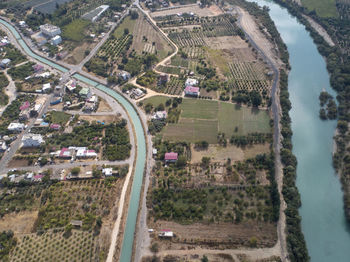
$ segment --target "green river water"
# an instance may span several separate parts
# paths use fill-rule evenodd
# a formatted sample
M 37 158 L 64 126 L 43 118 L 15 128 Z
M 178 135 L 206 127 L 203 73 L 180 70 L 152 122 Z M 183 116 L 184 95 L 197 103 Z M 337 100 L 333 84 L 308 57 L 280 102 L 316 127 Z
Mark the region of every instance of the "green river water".
M 292 107 L 290 114 L 292 120 L 293 140 L 293 152 L 296 156 L 298 161 L 297 174 L 297 186 L 300 192 L 302 205 L 300 212 L 302 219 L 302 229 L 305 237 L 311 260 L 315 262 L 350 262 L 350 234 L 343 210 L 343 195 L 340 182 L 332 166 L 333 137 L 336 125 L 336 121 L 321 121 L 318 116 L 320 107 L 318 97 L 323 88 L 335 97 L 335 92 L 331 89 L 325 61 L 319 53 L 315 44 L 303 25 L 290 15 L 287 10 L 272 2 L 257 0 L 258 5 L 267 5 L 270 9 L 270 15 L 288 48 L 292 70 L 290 72 L 288 85 Z

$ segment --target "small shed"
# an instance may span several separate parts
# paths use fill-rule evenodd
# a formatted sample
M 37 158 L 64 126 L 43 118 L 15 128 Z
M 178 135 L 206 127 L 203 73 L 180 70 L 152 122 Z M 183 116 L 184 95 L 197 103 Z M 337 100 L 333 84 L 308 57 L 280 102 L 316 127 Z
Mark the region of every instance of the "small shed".
M 71 220 L 70 223 L 72 226 L 78 227 L 82 227 L 82 221 L 80 220 Z

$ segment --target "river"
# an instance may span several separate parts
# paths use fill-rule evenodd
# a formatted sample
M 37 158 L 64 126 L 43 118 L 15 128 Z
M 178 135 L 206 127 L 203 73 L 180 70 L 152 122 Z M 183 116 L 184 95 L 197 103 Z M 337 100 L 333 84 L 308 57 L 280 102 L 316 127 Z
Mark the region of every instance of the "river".
M 270 1 L 258 0 L 259 5 L 267 5 L 270 9 L 270 15 L 288 48 L 290 56 L 290 63 L 292 68 L 290 72 L 288 85 L 292 107 L 290 114 L 292 120 L 293 142 L 293 152 L 298 159 L 297 176 L 297 184 L 301 197 L 302 206 L 299 211 L 302 218 L 302 228 L 311 260 L 315 262 L 350 262 L 350 231 L 345 219 L 343 208 L 343 195 L 340 182 L 332 166 L 333 137 L 337 121 L 320 121 L 318 114 L 320 108 L 318 97 L 323 88 L 335 97 L 335 92 L 331 89 L 325 61 L 319 53 L 315 44 L 303 25 L 288 13 L 286 9 Z

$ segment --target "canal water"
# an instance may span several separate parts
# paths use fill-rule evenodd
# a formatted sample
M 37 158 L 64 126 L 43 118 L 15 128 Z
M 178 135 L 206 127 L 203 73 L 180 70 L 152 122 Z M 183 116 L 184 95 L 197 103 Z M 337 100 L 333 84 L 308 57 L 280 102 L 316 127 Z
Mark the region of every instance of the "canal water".
M 264 0 L 257 1 L 260 6 L 267 5 L 270 9 L 270 15 L 288 48 L 291 67 L 288 85 L 292 107 L 290 114 L 292 120 L 293 140 L 293 152 L 296 156 L 298 161 L 297 174 L 297 186 L 300 192 L 302 205 L 300 212 L 302 219 L 302 228 L 311 260 L 315 262 L 350 262 L 350 231 L 345 219 L 343 208 L 343 195 L 340 182 L 332 166 L 333 137 L 337 121 L 321 121 L 318 116 L 320 107 L 318 97 L 323 88 L 335 97 L 335 92 L 331 89 L 325 61 L 319 53 L 315 44 L 303 25 L 290 15 L 287 10 L 272 2 Z
M 129 206 L 127 212 L 127 219 L 124 231 L 124 236 L 120 253 L 119 261 L 128 262 L 126 261 L 131 261 L 134 238 L 141 190 L 146 159 L 146 143 L 144 131 L 141 120 L 138 115 L 137 111 L 129 101 L 117 92 L 90 79 L 76 73 L 73 77 L 77 78 L 79 80 L 97 88 L 116 99 L 126 110 L 134 127 L 137 142 L 136 153 L 136 158 Z M 14 27 L 3 19 L 0 19 L 0 23 L 7 27 L 9 29 L 23 49 L 28 55 L 62 72 L 69 72 L 66 68 L 34 53 L 27 45 Z

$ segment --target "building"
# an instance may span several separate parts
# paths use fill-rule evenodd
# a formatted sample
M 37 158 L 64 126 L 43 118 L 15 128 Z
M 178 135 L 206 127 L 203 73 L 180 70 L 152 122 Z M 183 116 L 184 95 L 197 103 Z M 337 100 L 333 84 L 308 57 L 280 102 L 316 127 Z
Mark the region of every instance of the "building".
M 44 93 L 49 93 L 51 90 L 51 84 L 49 83 L 45 83 L 47 84 L 43 84 L 42 91 Z
M 35 134 L 30 133 L 23 135 L 22 140 L 22 146 L 25 147 L 37 147 L 41 146 L 45 142 L 40 134 Z
M 35 73 L 39 73 L 43 71 L 44 69 L 44 67 L 42 65 L 38 64 L 34 65 L 33 64 L 33 68 Z
M 57 35 L 55 36 L 50 40 L 51 44 L 55 46 L 59 45 L 62 41 L 62 39 L 60 35 Z
M 72 157 L 72 153 L 70 149 L 68 148 L 63 148 L 59 151 L 58 156 L 59 158 L 68 159 L 70 159 Z
M 57 130 L 58 130 L 62 127 L 58 124 L 51 124 L 50 127 L 50 129 Z
M 25 121 L 29 119 L 28 118 L 30 117 L 30 110 L 28 107 L 27 109 L 21 110 L 20 115 L 19 113 L 19 118 L 17 118 L 21 121 Z
M 76 81 L 73 79 L 72 79 L 66 83 L 65 86 L 70 92 L 74 91 L 76 88 Z
M 113 174 L 113 169 L 111 168 L 106 168 L 102 169 L 102 172 L 104 176 L 109 177 L 107 176 L 112 176 Z
M 143 96 L 144 94 L 144 93 L 141 89 L 137 88 L 132 90 L 132 94 L 137 98 L 139 98 Z
M 171 231 L 165 231 L 165 230 L 161 232 L 157 235 L 161 238 L 172 238 L 174 235 L 175 234 Z
M 198 79 L 188 78 L 185 83 L 186 88 L 188 86 L 197 86 L 198 84 L 198 80 L 196 80 Z
M 87 147 L 79 147 L 81 148 L 76 148 L 77 152 L 76 153 L 76 157 L 79 158 L 96 158 L 97 156 L 97 152 L 96 154 L 95 150 L 89 150 L 85 148 Z
M 42 33 L 43 34 L 48 37 L 52 38 L 56 36 L 56 35 L 60 35 L 61 33 L 61 31 L 59 27 L 58 27 L 50 24 L 40 25 L 40 30 Z
M 157 111 L 157 113 L 156 111 L 152 117 L 154 119 L 159 120 L 163 120 L 167 118 L 167 112 L 165 111 Z
M 90 88 L 86 87 L 84 87 L 80 90 L 79 95 L 80 96 L 83 98 L 87 98 L 87 99 L 91 97 L 91 92 Z
M 11 60 L 6 58 L 2 60 L 1 59 L 0 66 L 0 67 L 5 68 L 9 67 L 11 62 Z
M 185 91 L 184 89 L 185 96 L 198 96 L 200 95 L 199 88 L 200 87 L 186 86 Z
M 80 220 L 71 220 L 70 224 L 75 227 L 82 227 L 82 221 Z
M 26 27 L 26 22 L 24 21 L 19 21 L 19 26 L 22 27 Z
M 166 152 L 164 158 L 165 162 L 176 162 L 178 159 L 178 153 L 172 152 L 168 152 L 167 154 Z
M 7 150 L 7 146 L 5 141 L 0 141 L 0 152 L 5 152 Z
M 118 75 L 122 80 L 126 81 L 131 78 L 131 77 L 130 73 L 126 72 L 127 71 L 123 71 L 118 74 Z
M 21 132 L 25 129 L 25 125 L 21 123 L 10 123 L 8 127 L 8 131 L 15 132 Z
M 19 109 L 22 111 L 28 109 L 30 106 L 30 102 L 29 101 L 25 101 L 20 107 Z

